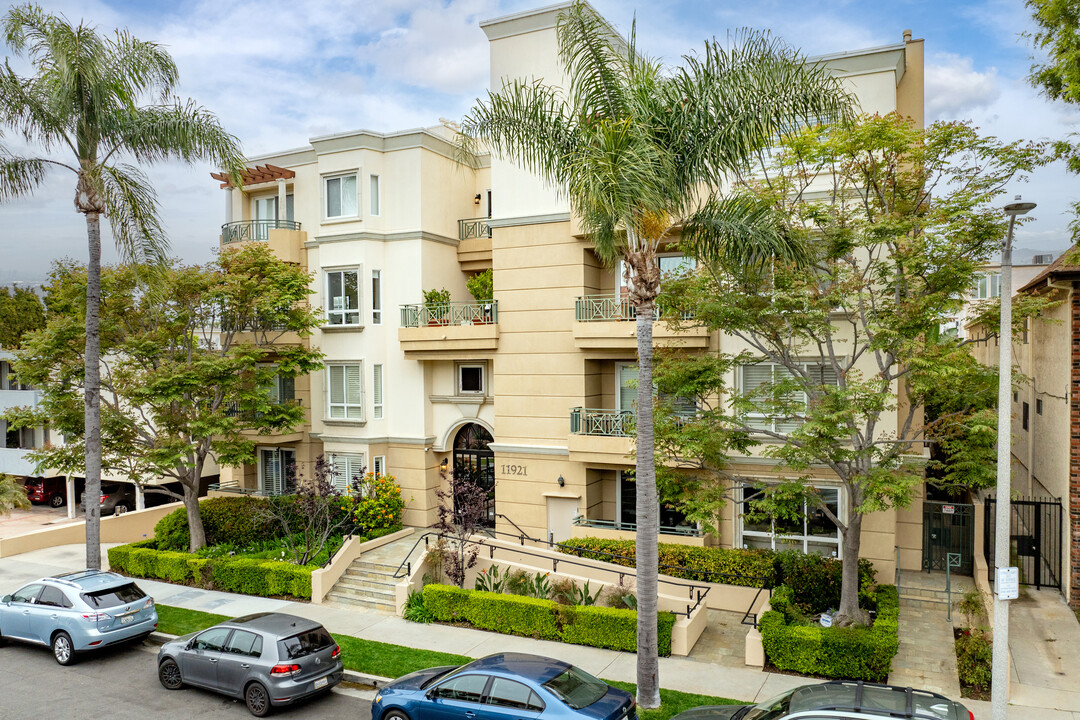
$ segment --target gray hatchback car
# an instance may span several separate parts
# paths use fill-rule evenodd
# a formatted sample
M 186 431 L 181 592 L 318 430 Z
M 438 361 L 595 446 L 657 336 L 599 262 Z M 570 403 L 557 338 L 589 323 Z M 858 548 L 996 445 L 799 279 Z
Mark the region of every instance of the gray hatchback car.
M 342 680 L 344 670 L 339 647 L 323 626 L 312 620 L 281 613 L 258 613 L 230 620 L 205 630 L 180 637 L 163 645 L 158 654 L 158 677 L 164 688 L 175 690 L 186 684 L 212 690 L 243 700 L 252 714 L 260 717 L 269 713 L 274 706 L 286 705 L 313 695 L 327 692 Z
M 50 646 L 57 663 L 68 665 L 75 661 L 77 653 L 93 650 L 123 642 L 142 640 L 157 628 L 158 620 L 153 599 L 148 596 L 129 578 L 110 572 L 95 570 L 87 570 L 48 577 L 31 583 L 0 599 L 0 639 L 10 639 Z

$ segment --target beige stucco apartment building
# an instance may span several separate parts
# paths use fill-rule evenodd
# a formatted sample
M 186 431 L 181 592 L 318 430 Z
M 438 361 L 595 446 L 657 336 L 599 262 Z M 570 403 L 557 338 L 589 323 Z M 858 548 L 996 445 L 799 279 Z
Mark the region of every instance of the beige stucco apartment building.
M 471 468 L 493 497 L 488 519 L 498 530 L 561 539 L 577 534 L 624 534 L 633 528 L 632 440 L 623 430 L 635 383 L 636 344 L 631 312 L 621 300 L 618 269 L 604 268 L 571 216 L 566 198 L 510 162 L 484 156 L 476 169 L 456 163 L 451 130 L 436 128 L 386 134 L 360 131 L 312 139 L 308 147 L 250 159 L 254 182 L 228 191 L 228 221 L 221 242 L 268 241 L 282 257 L 303 264 L 314 274 L 312 302 L 323 308 L 326 321 L 310 341 L 326 355 L 327 370 L 295 384 L 294 396 L 310 409 L 310 422 L 294 435 L 260 438 L 259 465 L 222 471 L 223 484 L 270 489 L 283 462 L 309 463 L 321 451 L 347 472 L 360 465 L 396 476 L 408 503 L 405 522 L 417 526 L 431 525 L 444 467 Z M 898 44 L 816 58 L 848 83 L 866 112 L 900 112 L 923 123 L 923 44 L 906 33 Z M 561 82 L 555 35 L 558 6 L 481 22 L 490 43 L 491 87 L 522 76 Z M 769 527 L 746 527 L 735 504 L 729 506 L 719 538 L 704 537 L 674 513 L 663 513 L 664 541 L 798 549 L 830 555 L 839 552 L 839 535 L 812 515 L 799 533 L 776 537 Z M 907 510 L 882 513 L 864 524 L 863 549 L 887 579 L 895 569 L 896 545 L 904 567 L 921 566 L 921 502 Z M 700 328 L 674 333 L 658 322 L 655 343 L 694 349 L 733 349 L 732 339 Z M 468 275 L 493 269 L 494 302 L 476 304 L 465 289 Z M 777 476 L 774 464 L 758 456 L 737 459 L 738 474 L 762 480 Z M 424 290 L 449 289 L 450 306 L 424 306 Z M 847 501 L 825 471 L 819 485 L 841 506 Z M 678 267 L 685 261 L 674 251 L 660 259 L 663 267 Z

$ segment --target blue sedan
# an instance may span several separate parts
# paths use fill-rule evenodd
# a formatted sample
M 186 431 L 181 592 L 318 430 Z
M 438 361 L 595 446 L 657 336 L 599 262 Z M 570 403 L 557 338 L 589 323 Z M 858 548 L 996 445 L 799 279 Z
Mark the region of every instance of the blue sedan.
M 506 653 L 488 656 L 459 667 L 454 666 L 431 668 L 404 676 L 382 689 L 372 705 L 372 720 L 605 720 L 636 720 L 635 701 L 630 693 L 613 687 L 570 664 L 549 658 L 519 653 Z

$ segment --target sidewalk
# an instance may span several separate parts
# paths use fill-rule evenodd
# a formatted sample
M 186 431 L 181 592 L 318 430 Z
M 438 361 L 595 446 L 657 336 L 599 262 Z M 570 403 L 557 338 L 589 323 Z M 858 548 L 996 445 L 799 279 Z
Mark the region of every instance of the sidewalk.
M 280 611 L 315 619 L 334 632 L 376 641 L 478 657 L 498 652 L 526 652 L 556 657 L 579 666 L 597 676 L 610 680 L 636 682 L 635 654 L 498 634 L 466 628 L 412 623 L 400 618 L 358 608 L 346 609 L 197 589 L 139 578 L 138 584 L 159 603 L 231 616 L 260 612 Z M 764 672 L 750 668 L 722 667 L 685 658 L 672 657 L 659 659 L 660 682 L 664 688 L 693 693 L 718 696 L 751 702 L 761 702 L 792 688 L 816 681 L 802 677 Z M 68 545 L 0 559 L 0 592 L 10 592 L 25 583 L 51 574 L 85 567 L 85 551 L 82 545 Z M 1037 716 L 1049 720 L 1080 720 L 1080 714 L 1040 709 Z M 989 703 L 964 701 L 979 720 L 990 720 Z M 1018 720 L 1033 717 L 1031 707 L 1011 706 L 1009 716 Z

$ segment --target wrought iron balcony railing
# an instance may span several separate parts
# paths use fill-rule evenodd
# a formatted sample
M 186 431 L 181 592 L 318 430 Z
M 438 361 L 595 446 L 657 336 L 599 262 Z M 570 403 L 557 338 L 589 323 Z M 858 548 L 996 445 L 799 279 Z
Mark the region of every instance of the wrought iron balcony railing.
M 617 295 L 590 295 L 577 297 L 575 301 L 575 320 L 579 322 L 620 321 L 631 321 L 636 320 L 635 310 L 627 298 Z M 693 314 L 683 313 L 682 319 L 690 319 Z M 658 310 L 656 319 L 661 319 L 662 314 Z
M 570 433 L 575 434 L 620 437 L 631 437 L 634 433 L 635 412 L 627 410 L 621 411 L 606 409 L 599 409 L 578 407 L 571 410 L 570 419 Z
M 263 241 L 267 240 L 271 229 L 299 230 L 301 226 L 299 222 L 284 220 L 246 220 L 226 223 L 222 225 L 221 232 L 222 243 L 226 244 L 251 240 L 258 240 Z
M 487 218 L 483 219 L 458 219 L 459 241 L 475 238 L 491 238 L 491 228 Z
M 574 525 L 579 526 L 635 532 L 636 524 L 616 521 L 593 519 L 577 516 L 573 521 Z M 701 537 L 705 534 L 698 528 L 691 526 L 665 526 L 661 525 L 658 532 L 663 535 L 675 535 L 695 537 Z
M 247 422 L 255 422 L 261 420 L 267 413 L 257 410 L 250 406 L 241 405 L 240 403 L 231 403 L 224 413 L 230 417 L 238 418 L 242 421 Z M 279 400 L 272 404 L 283 406 L 299 406 L 302 402 L 297 398 Z
M 498 323 L 498 301 L 493 301 L 485 303 L 452 302 L 428 304 L 413 304 L 401 306 L 401 328 L 413 328 L 431 326 L 464 325 L 481 325 Z

